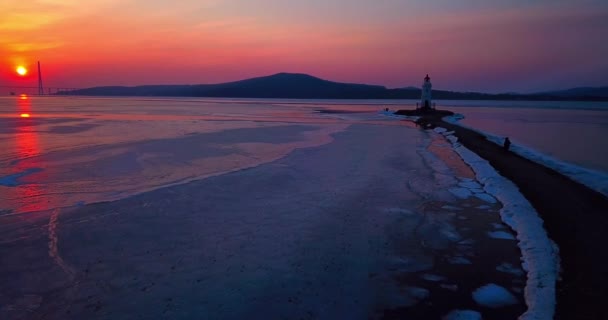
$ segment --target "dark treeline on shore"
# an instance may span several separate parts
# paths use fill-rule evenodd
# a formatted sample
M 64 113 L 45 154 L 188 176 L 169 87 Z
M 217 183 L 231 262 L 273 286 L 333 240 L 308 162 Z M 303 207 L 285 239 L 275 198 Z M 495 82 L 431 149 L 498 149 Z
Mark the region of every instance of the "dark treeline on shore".
M 149 85 L 129 87 L 123 86 L 109 86 L 95 87 L 62 92 L 57 94 L 65 95 L 116 96 L 158 96 L 252 98 L 281 98 L 304 99 L 420 99 L 421 89 L 417 88 L 405 88 L 389 89 L 382 86 L 334 82 L 303 74 L 280 73 L 275 75 L 219 84 L 180 85 Z M 608 86 L 598 88 L 578 88 L 560 91 L 530 94 L 520 94 L 514 93 L 492 94 L 473 92 L 459 92 L 439 90 L 433 90 L 433 99 L 456 100 L 560 100 L 593 101 L 608 101 Z

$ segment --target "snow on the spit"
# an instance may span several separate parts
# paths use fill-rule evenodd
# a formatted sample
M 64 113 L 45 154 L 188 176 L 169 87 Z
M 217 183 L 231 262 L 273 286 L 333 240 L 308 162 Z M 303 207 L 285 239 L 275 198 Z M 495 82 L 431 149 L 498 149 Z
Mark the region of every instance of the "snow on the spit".
M 552 319 L 555 311 L 555 288 L 559 266 L 558 248 L 549 238 L 543 226 L 543 222 L 535 210 L 520 192 L 514 183 L 498 174 L 496 170 L 485 160 L 459 143 L 457 137 L 449 134 L 445 137 L 452 142 L 452 147 L 460 156 L 474 171 L 478 181 L 482 184 L 485 191 L 500 201 L 504 205 L 500 212 L 501 219 L 517 233 L 518 245 L 522 252 L 523 268 L 527 273 L 527 281 L 524 294 L 528 310 L 518 318 L 524 320 L 537 319 Z
M 472 294 L 474 301 L 480 305 L 487 307 L 493 308 L 497 308 L 505 306 L 512 305 L 517 303 L 517 299 L 505 288 L 495 284 L 491 283 L 481 287 L 475 290 Z M 550 318 L 544 318 L 547 319 L 552 319 Z
M 379 112 L 380 114 L 388 117 L 406 120 L 416 121 L 420 118 L 417 116 L 412 116 L 398 115 L 393 112 L 395 111 L 387 111 L 383 110 Z
M 562 161 L 523 145 L 514 141 L 510 148 L 511 151 L 525 158 L 552 169 L 568 177 L 573 180 L 586 186 L 608 197 L 608 174 L 599 171 L 586 168 L 573 164 Z M 504 141 L 504 137 L 499 136 L 479 130 L 463 124 L 457 121 L 464 118 L 461 114 L 442 118 L 446 122 L 458 125 L 484 135 L 490 141 L 502 146 Z

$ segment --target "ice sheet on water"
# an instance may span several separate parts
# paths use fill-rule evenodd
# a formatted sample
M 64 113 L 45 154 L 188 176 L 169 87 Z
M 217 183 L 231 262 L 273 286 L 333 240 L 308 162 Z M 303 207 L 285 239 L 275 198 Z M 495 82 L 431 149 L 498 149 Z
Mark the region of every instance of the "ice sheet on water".
M 428 143 L 430 143 L 430 139 L 427 139 L 426 143 L 421 144 L 416 150 L 418 154 L 422 157 L 427 165 L 433 169 L 433 180 L 425 179 L 428 181 L 416 181 L 414 184 L 410 183 L 410 188 L 416 190 L 417 192 L 429 195 L 433 194 L 436 199 L 445 201 L 449 201 L 451 198 L 448 192 L 444 190 L 458 182 L 454 175 L 451 168 L 448 167 L 445 162 L 444 162 L 431 152 L 427 150 Z
M 473 300 L 478 304 L 482 306 L 493 308 L 497 308 L 505 306 L 517 304 L 517 299 L 506 289 L 496 284 L 490 283 L 475 290 L 472 294 Z
M 515 237 L 511 234 L 505 231 L 492 231 L 487 233 L 489 237 L 496 239 L 513 240 L 515 240 Z
M 454 310 L 452 311 L 442 318 L 442 320 L 481 320 L 482 318 L 481 314 L 479 312 L 471 310 Z

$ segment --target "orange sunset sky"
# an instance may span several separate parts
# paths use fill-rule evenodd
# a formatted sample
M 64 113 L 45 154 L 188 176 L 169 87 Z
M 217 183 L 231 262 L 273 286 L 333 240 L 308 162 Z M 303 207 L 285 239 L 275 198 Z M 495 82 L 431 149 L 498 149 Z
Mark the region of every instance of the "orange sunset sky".
M 149 0 L 1 0 L 0 8 L 0 86 L 36 86 L 35 62 L 41 60 L 46 86 L 83 87 L 105 85 L 176 84 L 221 82 L 281 72 L 301 72 L 336 81 L 357 82 L 397 87 L 419 85 L 425 73 L 430 73 L 438 89 L 496 92 L 514 91 L 527 92 L 581 86 L 608 86 L 608 1 L 580 0 L 501 1 L 353 0 L 193 0 L 171 1 Z M 15 70 L 19 64 L 29 68 L 27 76 L 19 77 Z

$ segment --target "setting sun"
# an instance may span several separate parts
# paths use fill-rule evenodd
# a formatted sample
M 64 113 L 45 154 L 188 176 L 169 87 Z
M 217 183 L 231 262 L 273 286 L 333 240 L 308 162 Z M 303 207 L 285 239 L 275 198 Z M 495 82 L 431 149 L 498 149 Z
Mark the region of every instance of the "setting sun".
M 27 113 L 24 113 L 20 114 L 20 117 L 23 118 L 29 118 L 30 116 L 31 115 Z
M 22 66 L 18 66 L 16 69 L 17 74 L 19 74 L 21 76 L 25 76 L 28 72 L 28 70 L 24 67 Z

